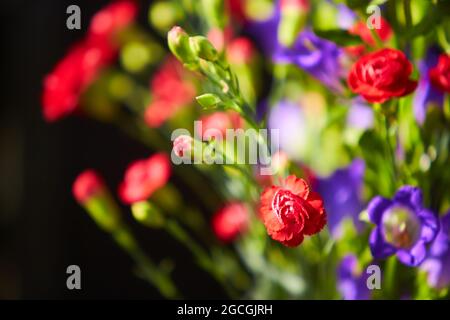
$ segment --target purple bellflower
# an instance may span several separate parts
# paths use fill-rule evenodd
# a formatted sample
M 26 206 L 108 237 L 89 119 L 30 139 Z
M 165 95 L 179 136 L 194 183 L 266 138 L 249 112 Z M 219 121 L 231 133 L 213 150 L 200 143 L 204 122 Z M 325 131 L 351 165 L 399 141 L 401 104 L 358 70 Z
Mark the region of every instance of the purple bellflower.
M 370 221 L 376 225 L 370 236 L 369 241 L 371 251 L 374 258 L 379 259 L 388 257 L 396 253 L 397 258 L 404 264 L 410 266 L 417 266 L 423 262 L 426 256 L 426 245 L 434 240 L 439 230 L 439 221 L 433 212 L 423 207 L 422 193 L 420 189 L 412 186 L 403 186 L 397 191 L 392 200 L 378 196 L 372 199 L 367 208 Z

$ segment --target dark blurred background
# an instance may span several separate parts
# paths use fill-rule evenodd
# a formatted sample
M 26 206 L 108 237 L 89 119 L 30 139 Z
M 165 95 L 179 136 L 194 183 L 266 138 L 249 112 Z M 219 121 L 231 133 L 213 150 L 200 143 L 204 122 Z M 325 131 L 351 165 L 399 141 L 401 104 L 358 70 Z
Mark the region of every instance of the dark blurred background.
M 149 150 L 112 127 L 76 116 L 67 118 L 53 124 L 44 123 L 40 109 L 40 95 L 42 78 L 65 53 L 70 44 L 82 37 L 93 14 L 109 1 L 86 0 L 1 0 L 0 6 L 2 42 L 1 59 L 0 154 L 0 299 L 85 299 L 102 298 L 149 299 L 160 298 L 158 291 L 132 274 L 133 264 L 129 257 L 117 247 L 107 234 L 98 229 L 91 219 L 73 199 L 71 193 L 72 182 L 80 171 L 89 167 L 99 170 L 104 176 L 109 186 L 115 190 L 127 165 L 134 159 L 149 156 Z M 149 255 L 157 261 L 167 257 L 173 257 L 176 264 L 174 280 L 187 298 L 221 298 L 225 297 L 219 286 L 206 274 L 197 268 L 188 252 L 165 233 L 142 228 L 128 218 Z M 66 267 L 72 264 L 80 265 L 82 273 L 82 290 L 67 290 L 66 285 Z M 66 26 L 66 7 L 72 4 L 80 5 L 82 16 L 82 30 L 68 30 Z M 145 27 L 149 1 L 141 1 L 141 24 Z

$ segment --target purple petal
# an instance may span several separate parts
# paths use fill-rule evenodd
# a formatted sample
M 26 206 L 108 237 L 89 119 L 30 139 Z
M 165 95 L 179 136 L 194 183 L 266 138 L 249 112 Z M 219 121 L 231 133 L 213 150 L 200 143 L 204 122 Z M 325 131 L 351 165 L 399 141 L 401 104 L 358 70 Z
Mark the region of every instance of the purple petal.
M 395 202 L 399 202 L 410 207 L 417 212 L 421 210 L 423 201 L 422 197 L 422 193 L 420 189 L 416 187 L 412 186 L 402 186 L 396 193 L 393 200 Z
M 407 250 L 405 249 L 399 250 L 397 253 L 397 258 L 404 264 L 410 266 L 417 266 L 421 263 L 422 263 L 425 258 L 426 254 L 426 250 L 425 245 L 423 241 L 418 241 L 412 248 Z
M 370 202 L 367 209 L 370 221 L 375 224 L 379 225 L 381 223 L 381 219 L 384 212 L 392 203 L 391 200 L 384 198 L 380 196 L 375 196 Z
M 442 261 L 439 259 L 431 259 L 431 258 L 424 261 L 420 268 L 425 271 L 426 271 L 428 275 L 427 280 L 429 285 L 433 287 L 437 287 L 439 282 L 440 275 L 442 271 L 443 265 Z
M 439 221 L 438 219 L 432 211 L 427 209 L 422 209 L 418 214 L 421 220 L 422 224 L 421 235 L 421 239 L 426 243 L 430 242 L 434 240 L 439 231 Z
M 369 239 L 369 242 L 372 255 L 374 258 L 379 259 L 385 258 L 395 253 L 396 252 L 396 248 L 395 248 L 384 240 L 384 238 L 379 227 L 376 227 L 372 232 Z

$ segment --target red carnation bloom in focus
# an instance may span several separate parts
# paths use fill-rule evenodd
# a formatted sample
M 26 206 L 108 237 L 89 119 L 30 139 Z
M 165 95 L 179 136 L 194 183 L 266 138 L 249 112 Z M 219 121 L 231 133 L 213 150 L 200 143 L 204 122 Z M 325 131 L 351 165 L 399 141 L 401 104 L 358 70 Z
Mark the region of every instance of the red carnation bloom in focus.
M 231 203 L 222 208 L 213 216 L 212 223 L 213 230 L 218 239 L 224 242 L 230 242 L 234 240 L 238 235 L 247 229 L 249 221 L 249 215 L 247 209 L 243 203 L 235 202 L 236 203 Z
M 164 186 L 167 182 L 170 176 L 170 166 L 169 157 L 163 153 L 157 153 L 146 159 L 138 160 L 129 165 L 125 173 L 124 179 L 119 188 L 119 196 L 123 202 L 129 204 L 144 200 L 148 198 L 158 189 Z
M 437 88 L 445 92 L 450 93 L 450 55 L 443 54 L 439 56 L 438 64 L 433 68 L 429 72 L 430 79 L 432 84 Z
M 202 125 L 202 132 L 197 132 L 201 136 L 203 140 L 207 140 L 214 136 L 217 131 L 221 134 L 225 140 L 227 129 L 237 129 L 243 127 L 243 120 L 237 112 L 233 111 L 218 111 L 211 114 L 205 115 L 200 118 Z
M 73 183 L 72 192 L 76 200 L 81 204 L 82 204 L 88 201 L 93 197 L 98 195 L 105 191 L 105 186 L 103 180 L 97 173 L 97 172 L 91 169 L 88 169 L 79 174 Z
M 109 65 L 113 60 L 118 50 L 117 45 L 114 40 L 115 35 L 133 21 L 136 15 L 137 8 L 134 1 L 126 0 L 114 2 L 107 6 L 96 14 L 93 18 L 90 27 L 88 35 L 82 40 L 70 49 L 68 53 L 44 79 L 42 102 L 43 114 L 46 121 L 55 121 L 73 112 L 77 107 L 79 102 L 80 96 L 85 90 L 96 78 L 103 68 Z
M 295 247 L 302 243 L 305 235 L 313 235 L 322 230 L 326 223 L 326 214 L 322 199 L 318 193 L 311 191 L 305 180 L 296 177 L 293 174 L 285 179 L 281 186 L 272 186 L 265 189 L 261 196 L 260 211 L 260 215 L 269 235 L 275 240 L 289 247 Z
M 404 53 L 398 50 L 386 48 L 366 55 L 360 58 L 351 68 L 348 78 L 348 85 L 352 91 L 361 95 L 369 102 L 374 103 L 382 103 L 391 98 L 404 96 L 414 91 L 417 85 L 417 81 L 409 79 L 413 69 L 412 63 L 406 57 Z
M 196 87 L 188 80 L 186 72 L 180 62 L 171 56 L 163 65 L 154 76 L 151 82 L 151 89 L 153 97 L 152 101 L 145 111 L 144 118 L 148 126 L 153 127 L 159 127 L 168 119 L 181 108 L 192 102 L 196 94 Z

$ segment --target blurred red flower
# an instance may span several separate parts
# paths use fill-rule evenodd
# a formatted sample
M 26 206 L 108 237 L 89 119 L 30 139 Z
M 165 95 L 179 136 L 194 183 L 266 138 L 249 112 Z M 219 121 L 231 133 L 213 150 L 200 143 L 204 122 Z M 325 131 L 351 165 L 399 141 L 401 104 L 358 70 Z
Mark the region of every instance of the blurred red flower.
M 233 111 L 218 111 L 211 114 L 205 115 L 199 119 L 202 123 L 202 132 L 197 132 L 201 136 L 203 140 L 207 140 L 214 136 L 216 131 L 220 132 L 224 140 L 226 137 L 226 129 L 235 129 L 242 128 L 243 124 L 243 120 L 237 112 Z
M 249 63 L 256 52 L 253 44 L 248 38 L 244 37 L 238 37 L 231 41 L 226 49 L 227 58 L 230 63 L 235 64 L 245 64 Z
M 361 57 L 351 68 L 348 78 L 348 85 L 352 91 L 361 95 L 369 102 L 374 103 L 382 103 L 393 97 L 399 97 L 404 96 L 414 91 L 417 85 L 417 81 L 409 79 L 413 69 L 412 63 L 406 57 L 404 53 L 398 50 L 394 49 L 385 48 Z
M 135 2 L 130 0 L 120 0 L 112 3 L 97 13 L 92 19 L 87 36 L 71 48 L 67 54 L 44 79 L 42 101 L 43 115 L 46 121 L 55 121 L 71 113 L 77 108 L 80 96 L 84 91 L 95 79 L 103 68 L 110 64 L 113 60 L 117 52 L 117 45 L 114 41 L 115 35 L 135 19 L 137 8 Z
M 108 5 L 93 16 L 89 28 L 89 36 L 93 37 L 95 36 L 106 37 L 110 38 L 126 27 L 134 21 L 137 15 L 137 9 L 138 9 L 136 1 L 132 0 L 117 0 Z
M 248 226 L 249 220 L 249 214 L 244 204 L 239 202 L 234 202 L 228 204 L 215 213 L 212 220 L 212 224 L 213 230 L 218 239 L 224 242 L 230 242 L 234 240 L 238 235 L 246 230 Z
M 156 153 L 148 158 L 135 161 L 126 169 L 124 179 L 119 187 L 119 196 L 124 203 L 129 204 L 148 199 L 156 190 L 164 186 L 167 182 L 170 176 L 170 171 L 171 173 L 169 158 L 165 153 Z
M 98 195 L 105 191 L 105 186 L 103 180 L 97 172 L 91 169 L 87 169 L 78 175 L 73 184 L 72 192 L 76 200 L 81 204 L 85 203 L 93 197 Z
M 439 57 L 438 64 L 433 68 L 429 72 L 430 79 L 433 85 L 441 90 L 445 92 L 450 93 L 450 55 L 442 54 Z
M 180 62 L 171 56 L 155 74 L 151 82 L 152 101 L 146 109 L 144 116 L 146 124 L 151 127 L 159 127 L 168 119 L 181 108 L 192 102 L 196 94 L 196 89 L 193 83 L 186 78 L 186 72 Z
M 260 203 L 260 215 L 269 235 L 275 240 L 289 247 L 294 247 L 301 244 L 305 235 L 313 235 L 322 230 L 326 223 L 326 214 L 322 199 L 318 193 L 311 191 L 305 180 L 296 177 L 292 175 L 286 178 L 280 186 L 272 186 L 265 189 L 261 196 Z
M 371 30 L 367 27 L 367 23 L 362 21 L 358 21 L 348 32 L 355 35 L 359 35 L 364 42 L 372 46 L 375 46 L 375 40 L 373 37 Z M 380 28 L 373 29 L 376 33 L 380 39 L 380 40 L 385 41 L 389 40 L 392 34 L 392 29 L 389 23 L 382 17 L 380 17 Z

